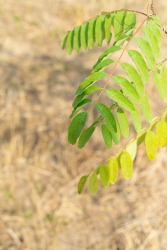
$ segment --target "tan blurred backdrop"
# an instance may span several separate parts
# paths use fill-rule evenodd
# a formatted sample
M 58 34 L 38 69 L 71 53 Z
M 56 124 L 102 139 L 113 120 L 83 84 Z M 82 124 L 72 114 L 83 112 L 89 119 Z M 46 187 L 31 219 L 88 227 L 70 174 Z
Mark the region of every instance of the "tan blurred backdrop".
M 81 151 L 67 142 L 67 131 L 70 122 L 68 118 L 72 110 L 72 103 L 77 86 L 90 74 L 93 65 L 102 51 L 107 47 L 105 41 L 102 49 L 95 46 L 94 50 L 81 51 L 78 56 L 74 51 L 70 57 L 60 47 L 60 41 L 63 34 L 69 30 L 104 11 L 111 11 L 115 9 L 125 8 L 134 9 L 146 12 L 147 6 L 147 0 L 46 0 L 16 0 L 0 0 L 0 250 L 90 250 L 167 250 L 167 148 L 159 149 L 155 160 L 151 162 L 147 158 L 144 144 L 140 146 L 135 160 L 133 176 L 130 181 L 125 181 L 120 175 L 116 184 L 105 189 L 100 185 L 98 193 L 95 197 L 91 197 L 87 185 L 83 194 L 79 196 L 77 192 L 77 184 L 81 176 L 96 168 L 97 164 L 117 152 L 120 147 L 114 146 L 112 150 L 106 150 L 99 127 L 89 143 Z M 166 106 L 160 99 L 154 84 L 150 83 L 146 88 L 153 111 L 153 116 L 161 114 Z M 167 27 L 167 5 L 166 0 L 154 0 L 156 12 L 161 19 L 163 25 Z M 167 36 L 162 34 L 163 44 L 161 53 L 164 58 L 167 53 Z M 96 111 L 93 107 L 88 124 L 98 115 Z M 126 141 L 122 139 L 121 145 L 125 144 L 136 132 L 131 124 L 131 137 Z M 143 118 L 143 124 L 147 124 Z

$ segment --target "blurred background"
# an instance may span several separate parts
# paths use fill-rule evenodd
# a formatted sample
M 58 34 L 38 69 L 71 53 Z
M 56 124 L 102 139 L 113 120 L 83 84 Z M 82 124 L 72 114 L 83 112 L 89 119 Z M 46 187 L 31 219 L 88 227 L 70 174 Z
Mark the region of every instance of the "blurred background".
M 84 52 L 80 51 L 78 55 L 73 51 L 71 56 L 68 56 L 66 50 L 62 51 L 60 47 L 61 37 L 69 30 L 104 11 L 111 11 L 115 9 L 126 8 L 147 12 L 147 0 L 120 0 L 116 1 L 108 0 L 26 0 L 0 0 L 0 249 L 5 250 L 87 250 L 145 250 L 166 250 L 167 240 L 167 148 L 159 149 L 155 161 L 148 160 L 144 143 L 139 148 L 134 164 L 133 176 L 130 181 L 125 181 L 120 174 L 117 183 L 106 189 L 100 185 L 98 193 L 95 197 L 91 197 L 87 185 L 82 195 L 77 195 L 77 185 L 80 177 L 96 167 L 99 163 L 113 155 L 136 134 L 131 124 L 131 135 L 126 141 L 121 138 L 121 144 L 108 150 L 104 144 L 99 127 L 90 141 L 82 150 L 69 144 L 67 138 L 68 127 L 70 122 L 68 118 L 72 110 L 72 104 L 77 86 L 89 75 L 98 57 L 107 47 L 104 41 L 102 48 L 95 47 L 92 51 L 88 50 Z M 146 87 L 153 113 L 153 117 L 160 114 L 165 110 L 166 106 L 161 99 L 152 81 Z M 167 4 L 165 0 L 154 1 L 155 11 L 160 18 L 163 25 L 167 28 Z M 163 43 L 161 52 L 162 58 L 167 56 L 167 36 L 162 32 L 162 39 Z M 90 124 L 97 115 L 94 107 L 89 116 Z M 146 120 L 142 118 L 143 125 L 147 125 Z M 138 24 L 143 17 L 138 16 Z M 105 99 L 105 95 L 101 100 Z

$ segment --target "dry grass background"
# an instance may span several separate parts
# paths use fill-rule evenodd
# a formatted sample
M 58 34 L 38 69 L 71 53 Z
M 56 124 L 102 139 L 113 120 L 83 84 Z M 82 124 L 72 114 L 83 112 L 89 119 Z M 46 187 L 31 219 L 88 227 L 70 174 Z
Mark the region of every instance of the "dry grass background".
M 14 250 L 18 249 L 31 250 L 110 250 L 167 250 L 167 170 L 166 147 L 158 151 L 156 159 L 151 162 L 147 158 L 144 145 L 140 146 L 135 160 L 133 176 L 130 181 L 126 181 L 120 176 L 116 184 L 107 189 L 100 186 L 97 196 L 91 197 L 87 186 L 81 197 L 77 193 L 77 184 L 81 175 L 86 174 L 100 162 L 107 159 L 110 155 L 116 153 L 119 147 L 115 147 L 111 150 L 106 149 L 98 129 L 89 143 L 81 151 L 67 142 L 68 118 L 72 110 L 71 106 L 76 88 L 81 81 L 90 74 L 93 63 L 97 60 L 98 55 L 105 49 L 106 44 L 100 49 L 96 48 L 92 51 L 80 52 L 78 56 L 74 51 L 71 56 L 60 49 L 60 40 L 63 34 L 68 30 L 105 10 L 119 9 L 124 7 L 142 10 L 146 10 L 147 2 L 143 0 L 121 0 L 117 1 L 107 0 L 40 0 L 36 1 L 30 0 L 0 0 L 0 250 Z M 151 82 L 147 87 L 147 92 L 150 97 L 154 116 L 160 114 L 166 107 L 164 103 L 159 100 L 159 95 Z M 155 10 L 167 28 L 167 5 L 165 0 L 155 1 Z M 163 43 L 162 55 L 166 55 L 167 37 L 162 33 Z M 97 114 L 94 108 L 90 117 L 90 123 Z M 132 137 L 135 133 L 132 126 Z

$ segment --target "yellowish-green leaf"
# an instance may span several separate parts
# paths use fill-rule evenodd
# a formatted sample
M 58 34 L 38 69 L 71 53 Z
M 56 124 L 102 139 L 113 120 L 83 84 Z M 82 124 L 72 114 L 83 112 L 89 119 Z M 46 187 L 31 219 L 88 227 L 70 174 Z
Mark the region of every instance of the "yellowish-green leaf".
M 100 179 L 104 187 L 107 188 L 109 185 L 109 173 L 107 168 L 103 165 L 102 167 L 101 165 L 100 172 Z
M 166 145 L 167 141 L 167 123 L 163 120 L 161 120 L 158 124 L 156 128 L 157 136 L 158 145 L 161 149 L 162 148 Z
M 106 16 L 105 15 L 101 15 L 103 16 L 98 17 L 96 22 L 95 33 L 96 41 L 99 47 L 101 47 L 103 40 L 105 32 L 104 25 L 105 20 Z
M 162 70 L 163 78 L 164 78 L 166 87 L 167 87 L 167 68 L 164 66 L 162 66 Z
M 124 138 L 127 138 L 129 134 L 129 126 L 127 117 L 125 112 L 120 108 L 117 109 L 117 114 L 118 120 L 120 127 L 120 129 Z
M 120 138 L 120 131 L 119 126 L 117 120 L 116 123 L 117 132 L 111 131 L 112 139 L 113 137 L 113 141 L 117 146 L 119 144 Z
M 130 116 L 131 116 L 133 123 L 134 126 L 138 134 L 141 130 L 141 120 L 140 113 L 138 109 L 134 103 L 133 105 L 135 109 L 135 111 L 130 112 Z
M 96 22 L 97 18 L 93 18 L 89 23 L 88 36 L 88 44 L 90 49 L 92 49 L 94 47 L 95 41 L 95 30 Z
M 111 59 L 106 59 L 102 61 L 98 64 L 97 65 L 92 72 L 102 71 L 108 66 L 113 63 L 115 62 Z
M 109 46 L 112 37 L 111 28 L 112 21 L 113 19 L 113 15 L 109 16 L 111 17 L 105 19 L 105 34 L 107 43 Z
M 97 176 L 100 172 L 100 169 L 102 165 L 103 167 L 103 163 L 101 163 L 97 166 L 96 170 L 96 174 Z
M 109 161 L 108 162 L 108 167 L 109 177 L 109 181 L 112 185 L 113 184 L 117 181 L 118 175 L 118 163 L 114 157 L 112 159 L 111 157 Z
M 126 13 L 125 11 L 120 11 L 122 12 L 117 12 L 114 18 L 114 31 L 115 39 L 123 33 L 124 27 L 124 21 Z
M 160 57 L 160 50 L 157 38 L 156 37 L 152 31 L 152 30 L 146 27 L 142 28 L 142 29 L 144 33 L 146 38 L 150 45 L 154 55 L 158 58 Z
M 87 22 L 83 24 L 81 28 L 81 46 L 84 51 L 87 49 L 88 43 L 88 34 L 89 22 Z
M 160 74 L 156 73 L 154 73 L 153 78 L 156 85 L 161 96 L 164 101 L 167 101 L 167 90 L 165 82 L 163 78 Z
M 68 34 L 70 32 L 68 32 L 62 37 L 61 42 L 61 48 L 64 49 L 66 45 Z
M 148 21 L 147 19 L 147 27 L 151 29 L 151 30 L 154 34 L 157 39 L 157 40 L 160 46 L 162 44 L 161 39 L 161 33 L 159 29 L 155 23 L 149 19 Z
M 152 120 L 152 116 L 151 109 L 148 98 L 145 94 L 144 96 L 140 96 L 141 100 L 141 101 L 140 105 L 145 118 L 148 122 L 151 122 Z
M 98 190 L 98 185 L 99 183 L 96 173 L 92 173 L 89 180 L 89 188 L 92 195 L 96 195 L 96 194 Z
M 133 170 L 133 162 L 130 154 L 126 151 L 121 155 L 120 159 L 121 169 L 123 175 L 126 180 L 129 180 L 131 177 Z
M 70 55 L 73 49 L 73 41 L 74 31 L 70 31 L 68 34 L 67 41 L 67 51 L 69 55 Z
M 157 153 L 157 137 L 154 132 L 150 131 L 149 131 L 146 136 L 145 139 L 146 148 L 147 154 L 149 159 L 152 160 L 154 159 Z
M 81 194 L 83 192 L 88 176 L 89 175 L 84 175 L 86 176 L 82 176 L 79 181 L 78 186 L 78 194 Z
M 137 143 L 136 139 L 132 139 L 127 145 L 126 147 L 126 151 L 131 155 L 132 160 L 134 160 L 136 156 L 137 150 Z
M 81 26 L 79 26 L 75 28 L 74 31 L 74 48 L 77 53 L 79 52 L 81 45 L 80 36 L 81 30 Z
M 161 22 L 157 16 L 153 15 L 151 17 L 155 22 L 155 23 L 161 27 L 162 28 L 163 28 Z
M 138 146 L 145 140 L 146 132 L 147 134 L 147 129 L 145 126 L 145 129 L 144 127 L 138 135 L 137 138 L 137 144 Z

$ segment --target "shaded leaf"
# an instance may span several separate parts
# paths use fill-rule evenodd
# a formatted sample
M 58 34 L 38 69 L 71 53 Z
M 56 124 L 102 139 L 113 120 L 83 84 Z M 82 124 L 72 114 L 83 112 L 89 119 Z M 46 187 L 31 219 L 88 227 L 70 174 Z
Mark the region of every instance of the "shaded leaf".
M 93 133 L 95 129 L 95 127 L 90 127 L 86 129 L 82 132 L 82 133 L 79 139 L 78 144 L 78 148 L 80 148 L 80 149 L 84 147 L 85 145 L 89 140 Z
M 128 53 L 132 60 L 135 64 L 138 69 L 139 72 L 141 77 L 145 83 L 148 83 L 149 81 L 148 69 L 146 63 L 143 58 L 141 54 L 138 51 L 134 50 L 128 50 Z
M 107 127 L 111 133 L 113 130 L 113 132 L 117 132 L 116 121 L 112 113 L 108 107 L 103 104 L 99 103 L 97 103 L 96 106 L 98 110 L 104 118 L 106 122 Z
M 126 151 L 124 152 L 123 153 L 120 158 L 121 170 L 123 175 L 126 180 L 129 180 L 131 177 L 133 170 L 133 162 L 130 154 Z
M 111 149 L 112 145 L 112 137 L 111 132 L 110 132 L 105 124 L 102 124 L 101 129 L 101 130 L 103 137 L 105 143 L 108 148 Z
M 162 148 L 166 145 L 167 141 L 167 123 L 163 120 L 161 120 L 158 124 L 156 128 L 157 137 L 158 145 L 161 149 Z
M 108 160 L 108 165 L 109 181 L 112 185 L 113 184 L 117 181 L 118 175 L 118 163 L 115 158 L 110 158 L 109 162 Z
M 88 176 L 89 175 L 84 175 L 86 176 L 82 176 L 79 181 L 78 186 L 78 194 L 81 194 L 83 192 Z
M 154 132 L 150 131 L 149 131 L 146 136 L 145 139 L 146 148 L 147 154 L 149 159 L 152 160 L 154 159 L 157 153 L 157 137 Z
M 157 38 L 156 37 L 152 31 L 150 31 L 152 30 L 146 27 L 145 27 L 143 28 L 142 29 L 144 33 L 146 38 L 150 45 L 154 55 L 158 58 L 160 57 L 160 50 Z
M 117 120 L 116 123 L 117 132 L 111 131 L 112 139 L 113 137 L 113 141 L 117 146 L 119 144 L 120 138 L 120 131 L 119 126 Z
M 67 51 L 69 55 L 70 55 L 73 49 L 73 41 L 74 31 L 70 31 L 68 34 L 67 41 Z
M 154 73 L 153 78 L 156 85 L 161 96 L 164 101 L 167 101 L 167 90 L 165 82 L 163 78 L 160 74 L 156 73 Z
M 151 109 L 148 98 L 145 94 L 144 96 L 140 96 L 141 100 L 141 101 L 140 105 L 145 118 L 148 122 L 151 122 L 152 120 L 152 116 Z
M 80 113 L 74 117 L 70 124 L 69 128 L 68 129 L 68 139 L 69 143 L 74 145 L 76 142 L 76 141 L 80 135 L 81 132 L 85 125 L 87 117 L 87 112 L 84 112 Z
M 85 51 L 87 49 L 88 43 L 88 34 L 89 22 L 86 22 L 82 25 L 81 30 L 81 45 L 83 50 Z
M 96 195 L 96 194 L 98 190 L 98 185 L 99 183 L 96 173 L 92 173 L 89 180 L 89 188 L 92 195 Z
M 61 42 L 61 48 L 64 49 L 65 48 L 68 36 L 68 33 L 70 32 L 68 32 L 62 37 Z
M 109 46 L 112 37 L 111 28 L 112 21 L 113 19 L 113 15 L 109 16 L 111 17 L 105 19 L 105 34 L 107 43 Z
M 120 129 L 124 138 L 127 138 L 129 134 L 129 126 L 127 117 L 125 113 L 122 109 L 118 108 L 117 110 L 117 114 L 118 120 L 120 127 Z
M 145 139 L 146 134 L 147 132 L 147 128 L 143 128 L 145 129 L 142 129 L 140 133 L 138 134 L 137 139 L 137 145 L 139 146 Z
M 90 49 L 92 49 L 94 47 L 95 41 L 95 30 L 96 22 L 97 18 L 93 18 L 89 23 L 88 36 L 88 44 Z
M 114 89 L 110 89 L 106 91 L 106 92 L 110 99 L 115 101 L 117 102 L 119 106 L 123 107 L 125 109 L 130 112 L 135 110 L 135 109 L 133 105 L 128 99 L 128 98 L 123 95 L 120 91 Z
M 135 111 L 130 112 L 130 115 L 132 119 L 133 123 L 134 126 L 138 134 L 141 130 L 141 118 L 140 113 L 138 109 L 134 103 L 133 105 L 135 109 Z
M 79 95 L 83 93 L 85 89 L 97 81 L 105 77 L 106 76 L 108 75 L 104 72 L 96 72 L 94 73 L 93 73 L 82 82 L 79 86 L 75 94 L 75 95 L 79 94 Z
M 97 176 L 100 172 L 100 169 L 102 165 L 103 167 L 103 163 L 101 163 L 97 166 L 96 170 L 96 174 Z
M 86 99 L 82 101 L 81 101 L 76 108 L 75 107 L 71 114 L 69 118 L 70 119 L 74 116 L 84 107 L 89 103 L 93 101 L 90 99 Z
M 107 188 L 109 185 L 109 173 L 107 168 L 103 165 L 102 167 L 101 165 L 100 172 L 100 179 L 104 187 Z
M 123 68 L 128 76 L 132 82 L 134 82 L 135 85 L 138 92 L 142 95 L 144 95 L 145 94 L 144 85 L 140 76 L 136 70 L 131 64 L 125 63 L 121 63 L 122 68 Z

